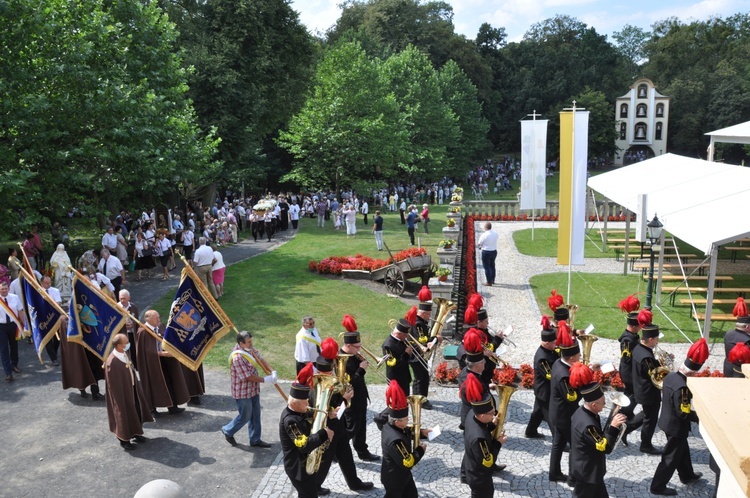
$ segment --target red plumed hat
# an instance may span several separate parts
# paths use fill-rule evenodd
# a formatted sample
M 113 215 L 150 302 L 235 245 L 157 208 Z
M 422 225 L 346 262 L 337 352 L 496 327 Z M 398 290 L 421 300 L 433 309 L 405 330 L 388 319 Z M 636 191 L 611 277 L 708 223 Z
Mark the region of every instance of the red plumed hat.
M 469 305 L 466 309 L 464 316 L 464 323 L 469 325 L 477 323 L 477 309 L 473 306 Z
M 410 310 L 404 315 L 404 317 L 408 322 L 411 326 L 412 326 L 416 325 L 417 311 L 417 306 L 412 306 Z
M 387 407 L 391 409 L 391 416 L 394 418 L 403 418 L 408 416 L 408 403 L 407 398 L 403 390 L 395 379 L 390 381 L 390 382 L 385 391 Z
M 484 396 L 484 388 L 481 382 L 476 375 L 470 374 L 464 382 L 461 387 L 465 395 L 466 399 L 469 403 L 476 403 L 481 401 Z
M 559 321 L 557 326 L 558 330 L 556 341 L 556 345 L 562 347 L 572 347 L 575 341 L 570 332 L 567 322 L 563 321 Z
M 748 308 L 743 297 L 738 297 L 737 302 L 733 310 L 733 315 L 736 317 L 749 316 Z
M 593 372 L 589 366 L 579 362 L 571 365 L 569 372 L 569 381 L 571 386 L 575 389 L 579 389 L 594 382 Z
M 419 292 L 417 296 L 420 302 L 424 302 L 432 300 L 432 294 L 428 286 L 424 285 L 423 285 Z
M 552 324 L 549 317 L 545 315 L 543 315 L 540 324 L 543 330 L 549 330 L 552 328 Z
M 483 351 L 483 335 L 477 329 L 471 328 L 464 335 L 463 342 L 464 348 L 467 353 L 477 353 Z
M 640 326 L 643 327 L 652 323 L 653 316 L 651 311 L 647 309 L 642 309 L 638 314 L 637 320 Z
M 693 343 L 689 349 L 687 355 L 687 357 L 684 363 L 687 368 L 694 371 L 700 370 L 700 369 L 707 360 L 709 355 L 709 349 L 705 338 L 701 338 L 701 339 Z
M 348 332 L 357 332 L 358 328 L 353 315 L 345 314 L 342 320 L 342 325 L 346 330 Z
M 564 304 L 564 300 L 563 296 L 557 293 L 556 289 L 552 289 L 550 298 L 548 296 L 548 305 L 550 309 L 554 312 L 556 309 Z
M 330 361 L 333 361 L 338 355 L 339 347 L 337 343 L 334 339 L 329 337 L 322 341 L 321 346 L 321 356 Z
M 302 368 L 295 379 L 295 383 L 304 386 L 312 387 L 313 381 L 313 375 L 314 371 L 313 366 L 313 362 L 310 362 Z
M 470 296 L 470 297 L 467 304 L 473 307 L 477 310 L 481 309 L 484 305 L 484 300 L 480 294 L 479 293 L 475 293 Z
M 739 342 L 730 350 L 727 358 L 729 362 L 735 365 L 741 365 L 746 363 L 750 363 L 750 348 L 745 343 Z
M 640 302 L 634 293 L 633 295 L 627 297 L 619 302 L 618 306 L 622 311 L 626 313 L 630 313 L 636 311 L 640 308 Z

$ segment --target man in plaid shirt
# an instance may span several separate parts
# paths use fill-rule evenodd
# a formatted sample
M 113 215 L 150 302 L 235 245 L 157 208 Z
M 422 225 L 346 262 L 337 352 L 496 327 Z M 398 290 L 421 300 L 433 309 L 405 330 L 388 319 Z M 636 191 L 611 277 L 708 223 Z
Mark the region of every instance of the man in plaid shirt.
M 252 335 L 246 331 L 237 333 L 237 344 L 229 356 L 230 367 L 231 389 L 232 396 L 236 401 L 239 413 L 231 422 L 222 428 L 222 432 L 226 440 L 234 447 L 238 444 L 233 435 L 246 424 L 248 425 L 249 441 L 251 446 L 265 448 L 270 448 L 270 444 L 261 440 L 261 407 L 259 397 L 260 391 L 259 382 L 277 384 L 277 371 L 272 371 L 271 375 L 263 377 L 259 375 L 260 370 L 268 371 L 272 370 L 252 345 Z

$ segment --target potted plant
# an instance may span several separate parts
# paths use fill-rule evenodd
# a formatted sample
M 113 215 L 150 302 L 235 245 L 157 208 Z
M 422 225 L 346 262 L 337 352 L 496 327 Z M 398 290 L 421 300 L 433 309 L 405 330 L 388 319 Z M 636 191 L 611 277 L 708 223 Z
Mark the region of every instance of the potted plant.
M 448 277 L 452 274 L 451 270 L 447 268 L 441 267 L 436 270 L 435 275 L 438 279 L 439 281 L 443 282 L 447 281 Z
M 450 217 L 447 221 L 447 226 L 451 228 L 455 227 L 455 220 L 451 218 Z
M 456 243 L 457 242 L 453 239 L 445 239 L 440 241 L 439 246 L 441 248 L 446 249 L 444 250 L 452 249 L 452 248 Z

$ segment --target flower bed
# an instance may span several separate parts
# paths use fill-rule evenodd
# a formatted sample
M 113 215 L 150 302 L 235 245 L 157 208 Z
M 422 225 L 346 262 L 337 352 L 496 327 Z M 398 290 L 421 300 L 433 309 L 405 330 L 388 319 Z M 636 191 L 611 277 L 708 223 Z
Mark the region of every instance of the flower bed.
M 350 270 L 373 271 L 385 267 L 393 262 L 389 259 L 387 260 L 377 259 L 359 254 L 352 256 L 332 256 L 319 261 L 310 261 L 307 268 L 311 271 L 315 271 L 321 274 L 328 274 L 341 275 L 344 270 Z M 426 254 L 425 248 L 410 248 L 393 255 L 396 262 L 402 261 L 410 257 L 417 257 Z

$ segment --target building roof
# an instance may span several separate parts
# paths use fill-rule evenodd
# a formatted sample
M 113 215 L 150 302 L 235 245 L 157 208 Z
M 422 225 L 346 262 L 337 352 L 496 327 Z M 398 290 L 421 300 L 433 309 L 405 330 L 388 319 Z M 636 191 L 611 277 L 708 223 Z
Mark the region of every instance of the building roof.
M 647 219 L 651 220 L 656 213 L 666 229 L 673 235 L 707 254 L 711 251 L 712 244 L 722 245 L 741 238 L 750 237 L 750 217 L 743 215 L 750 193 L 750 168 L 695 159 L 669 153 L 592 177 L 588 181 L 589 187 L 633 212 L 638 212 L 638 194 L 647 194 Z
M 750 121 L 742 123 L 707 133 L 705 134 L 712 138 L 712 142 L 732 143 L 745 144 L 750 144 Z

